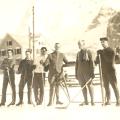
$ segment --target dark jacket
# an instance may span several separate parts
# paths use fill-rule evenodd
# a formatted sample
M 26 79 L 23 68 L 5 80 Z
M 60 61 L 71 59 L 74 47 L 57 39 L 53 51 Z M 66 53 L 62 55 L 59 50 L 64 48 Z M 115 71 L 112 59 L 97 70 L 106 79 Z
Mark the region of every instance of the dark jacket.
M 14 57 L 13 59 L 12 59 L 5 58 L 2 63 L 0 67 L 0 69 L 4 70 L 4 73 L 7 73 L 7 67 L 10 73 L 14 73 L 15 69 L 14 71 L 15 61 Z
M 94 64 L 91 51 L 86 49 L 85 50 L 81 50 L 81 51 L 77 53 L 76 61 L 75 70 L 76 79 L 81 80 L 89 80 L 89 79 L 94 77 Z
M 30 60 L 24 59 L 20 62 L 18 69 L 18 73 L 22 74 L 23 75 L 32 76 L 32 72 L 34 68 L 33 61 L 34 60 Z
M 52 52 L 54 53 L 49 54 L 47 60 L 46 59 L 45 65 L 49 65 L 49 74 L 54 73 L 54 72 L 61 73 L 62 72 L 63 62 L 66 63 L 68 63 L 68 61 L 64 55 L 65 54 L 58 52 L 56 55 L 56 52 Z
M 115 71 L 114 62 L 115 64 L 115 53 L 113 49 L 109 47 L 107 48 L 106 48 L 102 50 L 101 50 L 100 54 L 101 60 L 101 64 L 102 72 L 106 72 L 104 73 L 109 72 Z M 99 63 L 99 59 L 97 55 L 96 61 L 97 65 Z

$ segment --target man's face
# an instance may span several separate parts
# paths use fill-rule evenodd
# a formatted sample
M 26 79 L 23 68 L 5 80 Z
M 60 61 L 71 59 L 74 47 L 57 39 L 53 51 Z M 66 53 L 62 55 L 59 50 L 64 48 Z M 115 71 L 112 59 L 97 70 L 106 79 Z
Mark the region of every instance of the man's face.
M 84 49 L 85 45 L 85 42 L 83 41 L 79 41 L 78 44 L 79 49 Z
M 56 44 L 55 45 L 55 51 L 59 51 L 60 49 L 60 44 L 58 43 Z
M 42 55 L 46 55 L 47 52 L 46 49 L 42 49 L 41 52 Z
M 30 52 L 26 52 L 26 58 L 30 59 L 29 58 L 31 57 L 31 53 Z
M 103 48 L 107 48 L 108 46 L 108 41 L 101 41 L 101 44 Z
M 12 51 L 8 51 L 8 56 L 9 58 L 13 56 L 13 55 Z

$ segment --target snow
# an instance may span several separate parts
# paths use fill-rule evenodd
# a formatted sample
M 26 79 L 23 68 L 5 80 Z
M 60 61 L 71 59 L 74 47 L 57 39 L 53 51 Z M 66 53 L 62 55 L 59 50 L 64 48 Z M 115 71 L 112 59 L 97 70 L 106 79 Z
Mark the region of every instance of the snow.
M 70 95 L 71 101 L 69 105 L 67 104 L 69 103 L 67 98 L 65 94 L 61 88 L 60 91 L 60 100 L 65 103 L 62 106 L 53 104 L 55 105 L 48 107 L 47 106 L 49 94 L 49 86 L 47 81 L 46 80 L 45 91 L 44 101 L 43 104 L 40 106 L 38 106 L 28 105 L 27 102 L 26 85 L 24 92 L 25 92 L 24 97 L 24 104 L 21 106 L 13 106 L 7 107 L 7 105 L 11 100 L 11 94 L 10 96 L 11 90 L 9 86 L 8 85 L 7 96 L 6 107 L 0 107 L 0 120 L 23 120 L 40 120 L 38 119 L 45 120 L 67 120 L 82 119 L 86 120 L 90 119 L 95 120 L 116 120 L 120 119 L 120 107 L 117 107 L 115 104 L 115 98 L 112 88 L 111 91 L 111 98 L 112 104 L 109 106 L 102 106 L 101 99 L 101 93 L 100 86 L 98 85 L 94 86 L 95 102 L 95 106 L 91 106 L 90 104 L 87 106 L 79 106 L 80 102 L 82 102 L 83 98 L 80 88 L 81 87 L 68 87 L 68 90 Z M 120 88 L 120 73 L 119 75 L 120 69 L 120 65 L 116 65 L 117 74 L 118 82 L 119 90 Z M 18 94 L 18 89 L 19 79 L 20 75 L 16 75 L 16 88 Z M 2 75 L 0 75 L 0 94 L 1 96 L 2 80 Z M 16 104 L 18 101 L 18 95 L 17 93 L 17 97 Z M 66 108 L 64 107 L 68 105 L 68 107 Z M 34 103 L 34 98 L 33 101 Z

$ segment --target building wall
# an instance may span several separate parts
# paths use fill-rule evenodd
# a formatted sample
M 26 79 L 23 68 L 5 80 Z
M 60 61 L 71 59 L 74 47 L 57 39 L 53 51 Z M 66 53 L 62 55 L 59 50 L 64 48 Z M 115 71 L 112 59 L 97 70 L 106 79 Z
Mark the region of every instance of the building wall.
M 2 62 L 5 57 L 7 57 L 7 51 L 8 49 L 12 49 L 14 54 L 15 60 L 16 58 L 16 62 L 17 64 L 22 57 L 22 48 L 20 44 L 15 40 L 14 41 L 14 37 L 13 39 L 10 35 L 6 35 L 2 41 L 0 45 L 0 64 Z
M 14 53 L 14 56 L 16 60 L 16 63 L 19 64 L 20 60 L 25 58 L 25 52 L 27 48 L 28 50 L 29 45 L 27 45 L 26 41 L 24 41 L 28 39 L 22 38 L 22 43 L 21 41 L 17 41 L 19 40 L 15 37 L 14 38 L 9 34 L 7 34 L 2 40 L 1 44 L 0 45 L 0 65 L 1 63 L 6 56 L 7 58 L 7 51 L 8 49 L 12 49 Z M 35 49 L 34 51 L 35 57 L 39 55 L 40 53 L 41 46 L 42 47 L 44 46 L 45 48 L 45 40 L 40 37 L 41 38 L 35 38 L 35 42 L 34 43 Z M 32 54 L 31 56 L 33 59 L 33 43 L 31 43 Z

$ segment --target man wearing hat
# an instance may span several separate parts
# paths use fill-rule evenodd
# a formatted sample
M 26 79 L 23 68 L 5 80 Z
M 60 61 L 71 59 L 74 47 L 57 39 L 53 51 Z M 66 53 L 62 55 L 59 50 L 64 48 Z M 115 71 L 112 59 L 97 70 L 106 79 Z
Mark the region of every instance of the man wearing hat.
M 37 105 L 41 105 L 43 101 L 44 93 L 44 89 L 45 75 L 44 65 L 43 65 L 47 57 L 47 53 L 46 55 L 47 50 L 46 47 L 42 47 L 41 50 L 40 55 L 35 58 L 35 64 L 34 62 L 35 67 L 34 74 L 33 85 L 35 100 Z
M 4 106 L 6 101 L 6 92 L 8 84 L 9 83 L 12 90 L 12 100 L 10 104 L 7 106 L 14 105 L 15 104 L 16 98 L 15 82 L 15 72 L 14 68 L 15 64 L 15 59 L 13 57 L 13 53 L 12 49 L 8 49 L 7 53 L 8 55 L 8 57 L 4 59 L 0 67 L 3 71 L 4 75 L 3 78 L 3 82 L 2 95 L 2 99 L 0 105 L 0 106 Z
M 98 55 L 100 55 L 101 61 L 101 65 L 103 80 L 105 90 L 106 96 L 106 100 L 105 105 L 110 105 L 110 91 L 109 87 L 110 83 L 112 87 L 113 88 L 116 99 L 116 104 L 117 106 L 120 105 L 119 95 L 119 91 L 117 85 L 117 81 L 116 77 L 114 64 L 115 60 L 115 53 L 113 49 L 109 47 L 108 40 L 108 38 L 106 37 L 102 37 L 104 38 L 100 38 L 101 44 L 103 48 L 102 50 L 98 50 L 97 52 L 97 56 L 96 63 L 99 63 L 99 59 Z
M 22 104 L 23 104 L 23 90 L 26 83 L 27 83 L 28 93 L 28 104 L 31 104 L 32 103 L 31 98 L 31 94 L 32 80 L 32 72 L 34 68 L 33 64 L 33 60 L 31 58 L 31 51 L 32 53 L 31 49 L 27 49 L 25 53 L 26 57 L 25 59 L 21 60 L 21 61 L 18 68 L 18 73 L 21 74 L 21 77 L 19 85 L 19 99 L 20 99 L 18 103 L 19 104 L 15 104 L 18 106 Z

